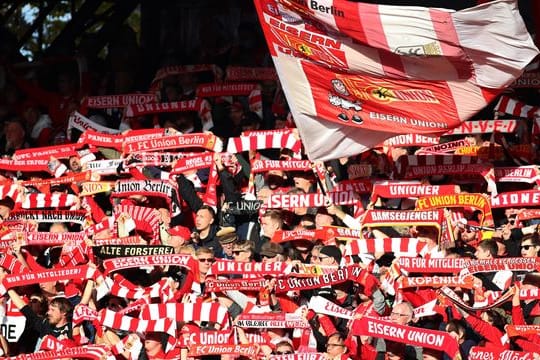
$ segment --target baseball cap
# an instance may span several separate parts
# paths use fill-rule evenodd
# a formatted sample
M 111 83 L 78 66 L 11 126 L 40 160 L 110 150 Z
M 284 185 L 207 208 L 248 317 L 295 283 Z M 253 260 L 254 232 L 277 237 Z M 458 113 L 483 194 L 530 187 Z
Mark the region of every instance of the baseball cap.
M 191 236 L 191 230 L 188 228 L 184 226 L 179 225 L 171 228 L 168 231 L 171 236 L 177 236 L 181 237 L 185 239 L 189 239 Z

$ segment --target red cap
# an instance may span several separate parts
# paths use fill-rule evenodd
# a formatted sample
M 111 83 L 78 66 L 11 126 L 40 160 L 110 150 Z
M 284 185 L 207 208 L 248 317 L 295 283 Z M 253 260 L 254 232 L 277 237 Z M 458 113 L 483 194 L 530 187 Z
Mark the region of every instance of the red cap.
M 189 228 L 182 226 L 178 225 L 169 229 L 169 231 L 168 231 L 171 236 L 179 236 L 185 239 L 189 239 L 191 236 L 191 231 Z

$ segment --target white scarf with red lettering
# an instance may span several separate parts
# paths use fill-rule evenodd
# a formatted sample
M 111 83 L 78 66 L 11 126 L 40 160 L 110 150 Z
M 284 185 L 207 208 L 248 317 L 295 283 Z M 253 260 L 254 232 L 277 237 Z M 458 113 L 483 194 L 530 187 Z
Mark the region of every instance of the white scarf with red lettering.
M 71 222 L 83 225 L 87 220 L 85 211 L 57 210 L 18 210 L 10 213 L 8 221 L 26 221 L 31 220 L 40 223 L 65 222 Z

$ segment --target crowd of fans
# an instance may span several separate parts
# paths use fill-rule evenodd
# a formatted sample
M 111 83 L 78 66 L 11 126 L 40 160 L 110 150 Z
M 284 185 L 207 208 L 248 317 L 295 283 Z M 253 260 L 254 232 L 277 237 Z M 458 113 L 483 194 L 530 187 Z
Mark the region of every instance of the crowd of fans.
M 5 64 L 0 109 L 2 122 L 0 203 L 1 233 L 0 269 L 2 304 L 0 354 L 6 357 L 26 354 L 31 358 L 189 359 L 194 358 L 357 359 L 540 358 L 538 330 L 540 315 L 536 260 L 540 246 L 539 214 L 535 200 L 492 204 L 493 197 L 537 196 L 538 150 L 532 119 L 519 118 L 516 131 L 503 134 L 470 134 L 441 136 L 440 143 L 461 144 L 450 151 L 421 153 L 418 144 L 385 144 L 357 156 L 324 162 L 306 162 L 294 124 L 273 69 L 236 68 L 243 82 L 257 83 L 246 94 L 216 92 L 204 98 L 210 115 L 198 109 L 171 111 L 171 105 L 199 99 L 199 87 L 226 79 L 229 68 L 209 65 L 163 67 L 149 89 L 124 88 L 124 92 L 108 91 L 93 74 L 58 72 L 56 91 L 44 90 L 35 75 Z M 404 159 L 446 157 L 451 165 L 472 152 L 472 157 L 489 167 L 498 189 L 491 188 L 486 173 L 435 172 L 414 178 L 403 176 Z M 457 202 L 430 207 L 431 216 L 408 221 L 378 220 L 373 214 L 399 214 L 407 219 L 411 211 L 419 211 L 419 197 L 468 195 L 487 200 L 486 206 Z M 135 91 L 155 95 L 151 103 L 170 104 L 155 112 L 129 117 L 124 106 L 114 105 L 114 94 L 136 99 Z M 408 186 L 422 195 L 381 196 L 400 186 Z M 195 133 L 206 141 L 184 146 Z M 423 259 L 422 267 L 408 266 L 413 259 Z M 184 145 L 176 147 L 166 146 L 167 138 Z M 97 95 L 106 106 L 91 106 Z M 423 339 L 408 337 L 416 331 Z M 345 201 L 332 194 L 347 194 Z M 428 340 L 440 336 L 444 343 Z M 439 266 L 428 261 L 443 259 Z M 506 183 L 502 178 L 518 174 Z

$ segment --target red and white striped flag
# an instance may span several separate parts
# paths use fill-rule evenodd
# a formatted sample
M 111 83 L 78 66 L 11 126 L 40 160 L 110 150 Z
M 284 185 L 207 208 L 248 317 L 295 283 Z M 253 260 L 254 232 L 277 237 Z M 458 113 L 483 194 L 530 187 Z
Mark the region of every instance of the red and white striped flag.
M 325 160 L 355 155 L 397 134 L 414 133 L 426 134 L 443 133 L 459 125 L 491 102 L 502 90 L 520 76 L 524 67 L 539 53 L 518 12 L 515 1 L 498 0 L 460 11 L 415 7 L 408 7 L 368 4 L 341 0 L 296 1 L 284 0 L 256 0 L 257 10 L 280 80 L 310 160 Z

